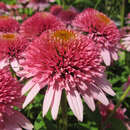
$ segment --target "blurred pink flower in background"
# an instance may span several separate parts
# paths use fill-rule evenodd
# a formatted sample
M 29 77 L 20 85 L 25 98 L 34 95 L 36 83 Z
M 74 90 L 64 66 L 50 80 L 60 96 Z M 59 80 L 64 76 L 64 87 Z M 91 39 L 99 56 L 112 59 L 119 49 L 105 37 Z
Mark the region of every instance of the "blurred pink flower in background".
M 81 96 L 83 97 L 84 101 L 88 104 L 89 108 L 93 111 L 95 110 L 95 106 L 94 99 L 98 100 L 105 105 L 108 105 L 109 101 L 105 95 L 107 93 L 113 96 L 115 95 L 114 91 L 111 88 L 111 84 L 107 80 L 104 74 L 104 67 L 100 65 L 101 61 L 102 61 L 100 57 L 98 48 L 95 47 L 95 43 L 91 40 L 90 40 L 85 36 L 72 30 L 60 29 L 59 30 L 51 31 L 51 30 L 44 32 L 39 38 L 32 42 L 26 50 L 23 55 L 24 55 L 25 60 L 21 61 L 21 65 L 24 69 L 19 72 L 19 76 L 20 75 L 27 78 L 31 78 L 26 85 L 22 88 L 22 95 L 29 91 L 24 103 L 23 107 L 27 106 L 39 92 L 43 88 L 47 85 L 47 89 L 45 95 L 43 103 L 43 118 L 50 108 L 53 119 L 57 118 L 58 111 L 62 93 L 62 90 L 65 90 L 67 98 L 68 103 L 74 114 L 78 120 L 83 121 L 83 108 Z
M 129 24 L 130 24 L 130 14 L 129 12 L 126 18 L 126 23 Z
M 129 52 L 130 52 L 130 34 L 126 34 L 128 35 L 124 35 L 124 37 L 120 40 L 122 40 L 121 44 L 123 48 L 124 49 Z
M 85 32 L 87 36 L 95 41 L 95 43 L 100 45 L 101 53 L 102 58 L 105 64 L 109 66 L 112 61 L 113 60 L 117 60 L 118 58 L 118 57 L 117 53 L 119 44 L 118 44 L 120 39 L 120 35 L 119 31 L 116 26 L 114 22 L 105 15 L 102 13 L 94 9 L 88 8 L 75 17 L 75 18 L 72 23 L 73 26 L 76 27 L 77 30 Z
M 111 101 L 110 104 L 106 106 L 102 105 L 104 104 L 99 103 L 98 106 L 100 113 L 102 117 L 102 123 L 107 119 L 110 113 L 114 110 L 115 106 Z M 129 130 L 130 130 L 130 122 L 126 120 L 128 120 L 128 118 L 125 114 L 126 110 L 126 108 L 121 108 L 121 106 L 117 108 L 115 114 L 112 116 L 115 118 L 123 121 L 123 122 L 127 128 Z M 110 129 L 111 128 L 111 124 L 107 124 L 109 125 L 106 127 Z
M 64 10 L 61 6 L 57 5 L 53 5 L 50 10 L 51 13 L 56 16 L 60 19 L 65 23 L 67 24 L 71 24 L 71 22 L 78 13 L 78 11 L 73 7 L 71 7 L 66 10 Z
M 5 10 L 6 12 L 7 8 L 7 7 L 5 3 L 4 2 L 0 2 L 0 10 Z
M 100 113 L 102 117 L 102 121 L 105 121 L 108 116 L 110 113 L 110 112 L 114 110 L 115 105 L 111 102 L 109 105 L 105 106 L 102 104 L 98 104 L 99 106 L 98 105 L 100 112 Z M 123 120 L 127 119 L 127 115 L 126 117 L 124 113 L 126 112 L 126 110 L 124 107 L 123 110 L 120 106 L 119 109 L 118 107 L 114 116 L 114 117 L 118 119 Z
M 22 24 L 20 28 L 20 33 L 24 36 L 31 39 L 35 39 L 37 37 L 41 35 L 41 33 L 49 29 L 54 29 L 61 28 L 61 27 L 65 28 L 65 26 L 63 22 L 62 22 L 53 15 L 47 12 L 39 12 L 33 15 L 33 16 L 29 18 L 25 21 Z
M 6 68 L 0 69 L 0 130 L 22 130 L 22 128 L 29 130 L 32 130 L 33 127 L 29 120 L 23 115 L 20 112 L 13 109 L 14 107 L 21 108 L 22 104 L 24 100 L 24 98 L 25 97 L 21 96 L 21 89 L 22 87 L 20 83 L 15 80 L 17 79 L 12 78 L 11 74 L 8 67 L 4 67 Z
M 47 8 L 48 8 L 50 4 L 45 0 L 30 0 L 28 6 L 27 4 L 27 8 L 31 8 L 35 11 L 38 10 L 39 11 L 43 11 Z
M 19 29 L 20 24 L 14 19 L 12 17 L 8 16 L 0 16 L 0 32 L 17 32 Z

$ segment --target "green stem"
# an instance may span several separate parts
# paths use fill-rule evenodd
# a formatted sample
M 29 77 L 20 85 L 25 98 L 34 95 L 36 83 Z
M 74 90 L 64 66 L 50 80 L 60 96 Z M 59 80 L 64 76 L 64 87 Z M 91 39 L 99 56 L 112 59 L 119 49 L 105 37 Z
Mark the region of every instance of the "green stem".
M 124 25 L 124 23 L 125 17 L 124 19 L 125 15 L 125 0 L 122 0 L 121 11 L 121 27 L 125 26 Z
M 62 95 L 61 102 L 61 112 L 62 116 L 60 128 L 59 130 L 67 130 L 67 124 L 68 126 L 67 119 L 68 121 L 67 110 L 67 103 L 65 91 L 64 90 Z
M 109 120 L 115 113 L 117 109 L 123 101 L 127 95 L 130 90 L 130 84 L 128 87 L 120 98 L 118 102 L 114 108 L 114 110 L 110 113 L 108 117 L 104 123 L 103 127 L 104 129 L 107 124 Z
M 99 4 L 101 1 L 102 0 L 98 0 L 94 8 L 96 9 Z
M 56 0 L 57 4 L 60 5 L 61 5 L 61 1 L 60 0 Z

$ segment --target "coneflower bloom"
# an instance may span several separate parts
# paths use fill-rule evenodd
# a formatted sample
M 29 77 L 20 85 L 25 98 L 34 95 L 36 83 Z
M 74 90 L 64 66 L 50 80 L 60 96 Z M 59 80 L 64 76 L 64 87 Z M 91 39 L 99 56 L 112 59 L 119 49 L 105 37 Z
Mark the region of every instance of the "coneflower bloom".
M 65 24 L 71 24 L 71 22 L 78 13 L 78 12 L 74 7 L 68 8 L 70 9 L 64 10 L 61 6 L 57 5 L 55 5 L 51 7 L 50 12 L 54 15 L 61 19 Z
M 4 2 L 0 2 L 0 10 L 5 10 L 6 12 L 7 9 L 6 4 Z
M 62 90 L 65 90 L 67 98 L 68 103 L 74 114 L 81 122 L 83 119 L 83 108 L 82 101 L 80 96 L 84 97 L 83 98 L 93 112 L 95 110 L 95 106 L 94 99 L 98 100 L 105 105 L 108 105 L 109 102 L 105 95 L 105 92 L 113 96 L 115 94 L 111 88 L 111 86 L 104 75 L 104 67 L 100 65 L 101 61 L 98 49 L 95 47 L 95 43 L 91 40 L 90 40 L 85 36 L 79 33 L 75 32 L 71 30 L 61 29 L 62 30 L 49 31 L 45 32 L 37 39 L 31 44 L 28 47 L 24 54 L 25 60 L 21 61 L 21 65 L 24 70 L 18 73 L 27 78 L 31 78 L 26 85 L 22 88 L 22 95 L 29 91 L 28 95 L 25 100 L 23 107 L 29 104 L 37 94 L 43 88 L 47 85 L 47 89 L 45 95 L 43 105 L 43 116 L 44 118 L 50 107 L 53 119 L 57 118 L 58 111 L 62 93 Z
M 27 6 L 28 8 L 32 8 L 35 12 L 36 10 L 39 11 L 43 11 L 47 8 L 48 8 L 50 4 L 46 1 L 48 0 L 30 0 L 28 5 Z
M 54 16 L 51 14 L 47 12 L 40 12 L 36 13 L 36 14 L 29 18 L 25 21 L 23 23 L 20 28 L 20 33 L 26 37 L 34 39 L 36 37 L 40 36 L 42 32 L 43 32 L 49 29 L 56 29 L 60 27 L 61 29 L 61 27 L 65 27 L 65 25 L 59 20 Z
M 116 109 L 116 111 L 113 116 L 114 118 L 119 120 L 123 121 L 124 124 L 128 129 L 129 130 L 130 126 L 130 122 L 126 120 L 128 120 L 128 118 L 125 114 L 125 113 L 127 109 L 126 108 L 122 108 L 121 105 Z M 111 101 L 110 104 L 106 106 L 104 106 L 104 105 L 99 103 L 98 105 L 99 111 L 102 117 L 102 123 L 107 119 L 110 113 L 114 110 L 115 106 Z M 111 128 L 111 124 L 109 123 L 106 127 L 110 129 Z
M 29 130 L 32 130 L 33 127 L 29 120 L 27 119 L 26 118 L 23 114 L 18 111 L 14 110 L 14 106 L 18 108 L 22 108 L 21 107 L 24 100 L 24 98 L 25 97 L 21 96 L 21 89 L 22 87 L 20 83 L 18 83 L 16 79 L 12 78 L 11 74 L 8 67 L 4 67 L 6 68 L 0 69 L 0 130 L 15 130 L 17 129 L 22 130 L 22 128 Z
M 94 9 L 93 9 L 90 8 L 85 10 L 75 17 L 75 18 L 72 24 L 75 27 L 79 30 L 84 32 L 88 37 L 92 39 L 98 44 L 100 44 L 101 51 L 101 55 L 106 65 L 110 65 L 111 61 L 113 60 L 117 60 L 118 58 L 117 52 L 118 50 L 118 44 L 120 39 L 120 35 L 118 30 L 114 22 L 105 15 L 102 13 Z
M 0 50 L 0 68 L 1 68 L 5 65 L 11 63 L 9 64 L 13 64 L 14 61 L 16 64 L 16 60 L 18 63 L 18 61 L 21 57 L 21 53 L 24 51 L 28 44 L 28 41 L 24 38 L 18 34 L 16 33 L 0 33 L 0 47 L 1 45 Z
M 58 5 L 53 5 L 52 7 L 51 5 L 50 11 L 53 15 L 58 16 L 59 13 L 63 10 L 62 6 Z
M 0 16 L 0 32 L 17 32 L 19 30 L 19 26 L 20 26 L 18 22 L 16 20 L 9 16 Z
M 104 105 L 99 103 L 98 105 L 100 113 L 102 117 L 102 120 L 105 121 L 111 111 L 113 111 L 115 107 L 115 105 L 111 102 L 109 105 L 105 106 Z M 123 120 L 126 118 L 127 118 L 124 113 L 126 112 L 126 111 L 125 107 L 123 110 L 121 107 L 121 105 L 116 111 L 115 115 L 113 116 L 118 119 Z
M 123 50 L 124 49 L 129 52 L 130 52 L 130 34 L 128 34 L 124 36 L 121 40 L 122 40 L 121 45 L 123 46 Z
M 126 50 L 126 51 L 130 52 L 130 27 L 129 26 L 125 26 L 127 27 L 124 27 L 120 29 L 121 41 L 121 45 L 122 49 Z

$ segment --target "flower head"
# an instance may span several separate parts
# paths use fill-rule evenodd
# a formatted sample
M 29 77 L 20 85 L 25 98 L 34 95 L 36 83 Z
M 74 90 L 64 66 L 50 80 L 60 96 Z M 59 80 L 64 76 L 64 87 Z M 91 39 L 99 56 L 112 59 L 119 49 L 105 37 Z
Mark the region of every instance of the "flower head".
M 1 65 L 1 64 L 5 64 L 9 62 L 10 63 L 14 61 L 14 60 L 18 60 L 17 61 L 21 58 L 21 53 L 24 51 L 28 44 L 28 41 L 24 38 L 18 34 L 16 33 L 0 33 L 0 47 L 1 45 L 0 52 L 0 67 Z
M 56 16 L 64 22 L 64 23 L 68 24 L 72 23 L 71 22 L 78 13 L 78 12 L 74 7 L 68 8 L 70 9 L 64 10 L 61 6 L 57 5 L 55 5 L 51 7 L 50 11 L 52 14 Z
M 54 16 L 52 14 L 45 12 L 39 12 L 41 13 L 36 13 L 36 14 L 29 18 L 25 21 L 23 23 L 20 28 L 20 33 L 26 37 L 32 38 L 34 39 L 36 37 L 41 35 L 41 33 L 49 29 L 56 29 L 60 27 L 65 27 L 65 25 L 59 20 Z
M 50 11 L 53 15 L 57 16 L 63 9 L 61 6 L 57 5 L 53 5 L 52 7 L 51 5 Z
M 19 23 L 14 19 L 9 16 L 0 16 L 0 32 L 17 32 L 19 28 Z
M 22 104 L 24 100 L 24 98 L 25 97 L 21 96 L 21 90 L 22 86 L 21 84 L 17 82 L 17 80 L 12 77 L 8 67 L 4 67 L 6 68 L 0 69 L 0 129 L 2 130 L 6 130 L 10 129 L 13 130 L 15 128 L 23 128 L 31 130 L 32 128 L 32 126 L 30 122 L 19 112 L 14 110 L 13 107 L 15 106 L 19 108 L 21 108 Z
M 99 103 L 98 105 L 100 113 L 103 119 L 102 119 L 104 122 L 110 113 L 111 112 L 114 110 L 115 106 L 112 102 L 108 105 L 107 106 L 103 106 L 105 105 Z M 126 112 L 126 110 L 124 107 L 122 110 L 121 106 L 119 107 L 118 107 L 115 113 L 114 117 L 118 119 L 123 120 L 127 119 L 127 115 L 126 117 L 124 113 Z
M 18 73 L 27 78 L 33 78 L 22 88 L 22 95 L 29 91 L 28 95 L 25 100 L 23 107 L 29 104 L 32 100 L 39 92 L 44 86 L 48 85 L 44 99 L 43 106 L 43 117 L 48 111 L 50 107 L 53 119 L 56 119 L 58 112 L 62 91 L 64 89 L 66 93 L 68 103 L 72 110 L 75 116 L 81 121 L 83 120 L 83 108 L 82 101 L 80 96 L 82 96 L 92 111 L 95 109 L 94 99 L 96 99 L 103 103 L 103 104 L 108 105 L 109 102 L 104 93 L 105 92 L 111 95 L 115 95 L 104 75 L 104 67 L 100 65 L 101 61 L 98 49 L 95 46 L 94 42 L 86 37 L 72 30 L 60 29 L 54 31 L 50 30 L 44 33 L 37 39 L 31 44 L 29 46 L 25 52 L 24 55 L 25 60 L 20 63 L 24 70 Z
M 47 8 L 48 8 L 50 4 L 49 4 L 47 0 L 30 0 L 28 5 L 27 6 L 28 8 L 32 8 L 35 12 L 37 10 L 40 11 L 44 11 L 46 7 Z
M 0 2 L 0 10 L 5 10 L 6 12 L 7 9 L 6 4 L 4 2 Z
M 72 23 L 73 26 L 77 27 L 77 29 L 82 31 L 86 33 L 88 37 L 92 39 L 98 44 L 100 44 L 101 51 L 101 55 L 106 65 L 110 65 L 110 64 L 113 59 L 116 60 L 118 59 L 117 53 L 118 49 L 118 43 L 120 39 L 120 35 L 118 30 L 114 22 L 105 15 L 102 13 L 96 10 L 90 8 L 83 11 L 83 12 L 76 16 Z

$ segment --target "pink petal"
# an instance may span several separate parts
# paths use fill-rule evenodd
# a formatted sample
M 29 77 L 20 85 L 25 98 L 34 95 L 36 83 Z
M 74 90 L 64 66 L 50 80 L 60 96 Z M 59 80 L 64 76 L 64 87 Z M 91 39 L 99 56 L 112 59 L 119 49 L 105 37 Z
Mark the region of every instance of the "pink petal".
M 45 116 L 49 109 L 53 99 L 54 91 L 53 87 L 51 85 L 47 90 L 44 98 L 43 105 L 43 114 L 42 112 L 43 118 Z
M 40 91 L 40 87 L 39 84 L 36 84 L 30 91 L 26 98 L 24 102 L 23 107 L 24 108 L 28 105 L 39 92 Z
M 22 89 L 22 95 L 23 95 L 31 89 L 35 84 L 32 80 L 29 80 L 24 86 Z
M 115 61 L 118 60 L 118 56 L 116 52 L 113 52 L 111 53 L 112 57 Z
M 108 50 L 104 48 L 101 52 L 101 55 L 106 65 L 109 66 L 111 62 L 110 54 Z
M 0 61 L 0 69 L 4 68 L 5 66 L 9 65 L 9 63 L 7 59 L 4 59 Z
M 109 104 L 109 102 L 102 90 L 95 86 L 91 86 L 91 90 L 90 88 L 91 92 L 91 93 L 95 99 L 99 100 L 102 104 L 107 105 Z
M 3 130 L 21 130 L 23 129 L 19 127 L 21 126 L 17 126 L 19 125 L 15 122 L 14 122 L 12 118 L 10 119 L 8 116 L 7 118 L 9 118 L 5 120 L 5 129 Z
M 112 96 L 115 96 L 115 92 L 111 89 L 111 85 L 105 78 L 101 78 L 103 79 L 99 79 L 97 82 L 99 83 L 97 83 L 100 88 L 107 93 Z
M 72 110 L 74 114 L 77 118 L 80 122 L 81 121 L 83 120 L 83 106 L 82 101 L 79 94 L 75 89 L 73 92 L 67 92 L 67 98 L 69 105 Z
M 52 106 L 51 111 L 51 113 L 54 120 L 57 118 L 58 110 L 59 110 L 59 106 L 61 98 L 62 90 L 60 89 L 59 89 L 55 90 L 55 91 L 53 99 L 53 102 L 51 108 Z
M 83 95 L 84 100 L 90 109 L 93 111 L 95 110 L 95 105 L 94 100 L 90 93 L 89 92 L 85 92 L 87 93 Z
M 11 62 L 11 66 L 16 73 L 19 71 L 20 71 L 20 66 L 17 60 L 15 59 Z
M 28 130 L 32 130 L 33 129 L 33 125 L 31 123 L 24 115 L 17 111 L 15 111 L 14 120 L 16 122 L 23 128 Z

